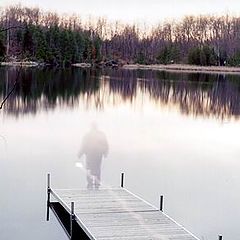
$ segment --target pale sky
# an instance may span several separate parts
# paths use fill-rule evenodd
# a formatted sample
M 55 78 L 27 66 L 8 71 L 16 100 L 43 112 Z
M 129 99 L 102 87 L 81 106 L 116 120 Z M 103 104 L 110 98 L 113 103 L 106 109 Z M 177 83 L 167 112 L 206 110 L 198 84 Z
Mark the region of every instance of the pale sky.
M 43 9 L 56 11 L 60 13 L 73 13 L 84 16 L 104 16 L 111 20 L 120 20 L 126 22 L 140 22 L 155 23 L 167 19 L 178 18 L 186 15 L 195 14 L 223 14 L 227 13 L 236 15 L 240 14 L 240 0 L 163 0 L 88 0 L 37 0 L 0 0 L 0 6 L 4 6 L 12 4 L 21 3 L 22 5 L 33 6 L 37 6 Z

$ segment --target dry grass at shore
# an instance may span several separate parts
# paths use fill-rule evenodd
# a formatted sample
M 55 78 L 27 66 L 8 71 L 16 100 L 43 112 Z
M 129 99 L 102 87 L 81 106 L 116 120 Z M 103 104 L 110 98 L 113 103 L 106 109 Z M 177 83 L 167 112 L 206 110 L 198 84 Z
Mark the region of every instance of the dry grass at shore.
M 15 66 L 28 67 L 32 67 L 39 66 L 39 63 L 30 61 L 16 62 L 18 61 L 13 61 L 9 62 L 2 62 L 1 61 L 0 66 L 12 66 L 17 67 Z
M 164 65 L 160 64 L 152 65 L 130 64 L 128 65 L 124 65 L 123 68 L 126 69 L 130 69 L 135 70 L 139 69 L 146 70 L 150 70 L 169 71 L 174 71 L 187 72 L 214 73 L 223 73 L 236 74 L 240 74 L 240 67 L 236 67 L 216 66 L 200 66 L 190 65 L 176 64 Z

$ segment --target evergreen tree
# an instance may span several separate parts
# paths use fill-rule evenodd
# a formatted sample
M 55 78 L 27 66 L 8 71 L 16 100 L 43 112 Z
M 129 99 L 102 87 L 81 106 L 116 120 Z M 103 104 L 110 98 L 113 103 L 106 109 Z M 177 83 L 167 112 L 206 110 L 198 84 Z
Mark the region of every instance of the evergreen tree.
M 206 45 L 202 47 L 197 47 L 190 49 L 188 56 L 188 62 L 189 64 L 206 66 L 217 65 L 217 58 L 215 53 L 213 49 Z
M 5 55 L 6 49 L 4 45 L 3 40 L 4 39 L 3 34 L 0 34 L 0 60 L 3 60 Z
M 6 49 L 4 45 L 2 40 L 0 40 L 0 59 L 3 59 L 5 54 Z
M 33 56 L 33 42 L 32 29 L 31 29 L 27 26 L 24 33 L 23 38 L 23 50 L 27 57 L 28 56 Z

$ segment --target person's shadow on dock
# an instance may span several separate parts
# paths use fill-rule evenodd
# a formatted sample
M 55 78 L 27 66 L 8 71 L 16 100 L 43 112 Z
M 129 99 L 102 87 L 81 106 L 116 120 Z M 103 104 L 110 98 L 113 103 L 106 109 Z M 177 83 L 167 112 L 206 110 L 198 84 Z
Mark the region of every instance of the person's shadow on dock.
M 105 135 L 102 131 L 100 131 L 95 123 L 92 123 L 91 128 L 85 135 L 83 138 L 80 150 L 78 154 L 79 159 L 80 158 L 84 155 L 86 156 L 86 161 L 87 183 L 87 188 L 90 189 L 97 189 L 100 187 L 101 181 L 101 167 L 103 158 L 107 158 L 109 148 L 106 136 Z

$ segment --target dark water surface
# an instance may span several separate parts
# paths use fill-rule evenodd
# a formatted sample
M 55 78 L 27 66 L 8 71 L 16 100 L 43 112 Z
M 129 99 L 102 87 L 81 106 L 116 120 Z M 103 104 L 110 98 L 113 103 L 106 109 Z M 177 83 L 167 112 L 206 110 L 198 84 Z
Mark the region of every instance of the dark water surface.
M 46 195 L 46 175 L 49 171 L 52 176 L 52 186 L 58 188 L 72 188 L 87 187 L 86 172 L 74 164 L 79 160 L 84 166 L 84 160 L 77 157 L 83 137 L 94 121 L 105 134 L 109 145 L 109 154 L 102 164 L 102 186 L 119 186 L 120 172 L 126 172 L 126 187 L 158 207 L 159 194 L 165 195 L 165 212 L 203 240 L 215 240 L 220 233 L 224 236 L 224 240 L 239 240 L 240 202 L 240 76 L 156 72 L 148 71 L 106 70 L 102 71 L 90 69 L 86 70 L 76 69 L 59 70 L 55 69 L 24 69 L 13 93 L 0 112 L 0 187 L 1 191 L 0 204 L 0 240 L 30 239 L 39 240 L 45 239 L 60 240 L 67 239 L 63 231 L 52 215 L 50 223 L 45 221 Z M 17 71 L 11 68 L 0 68 L 0 96 L 1 100 L 10 91 L 15 82 Z

